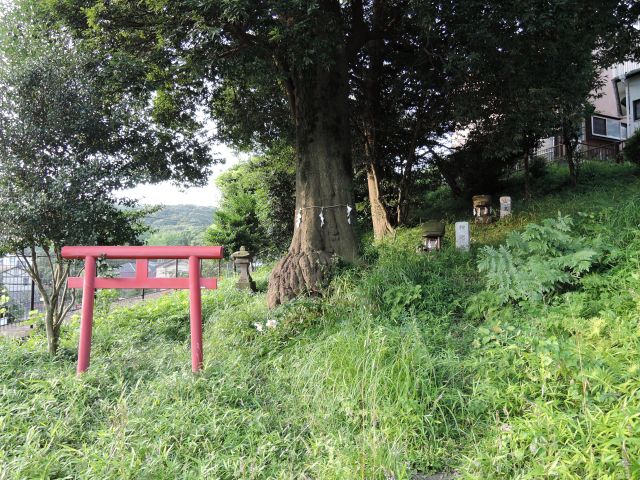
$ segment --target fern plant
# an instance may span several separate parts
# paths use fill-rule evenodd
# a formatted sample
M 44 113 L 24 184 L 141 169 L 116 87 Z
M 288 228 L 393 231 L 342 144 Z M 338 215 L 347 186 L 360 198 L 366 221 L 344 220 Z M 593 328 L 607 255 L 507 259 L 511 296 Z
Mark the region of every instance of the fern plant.
M 546 219 L 540 224 L 528 224 L 522 232 L 513 232 L 508 236 L 505 244 L 497 248 L 485 247 L 481 250 L 478 268 L 485 276 L 488 288 L 493 289 L 502 303 L 526 301 L 538 301 L 560 288 L 576 283 L 581 276 L 602 260 L 604 252 L 600 238 L 586 239 L 573 232 L 573 222 L 571 217 L 558 215 L 556 219 Z

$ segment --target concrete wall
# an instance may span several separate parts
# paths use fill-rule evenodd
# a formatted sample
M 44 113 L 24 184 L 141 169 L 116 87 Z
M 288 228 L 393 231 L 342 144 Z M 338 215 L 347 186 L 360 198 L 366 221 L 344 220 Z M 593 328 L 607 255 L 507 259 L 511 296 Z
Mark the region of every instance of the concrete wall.
M 605 71 L 601 74 L 601 78 L 604 82 L 602 87 L 596 92 L 600 97 L 595 99 L 594 104 L 596 112 L 605 115 L 613 117 L 620 118 L 619 110 L 613 77 L 613 72 L 612 69 Z

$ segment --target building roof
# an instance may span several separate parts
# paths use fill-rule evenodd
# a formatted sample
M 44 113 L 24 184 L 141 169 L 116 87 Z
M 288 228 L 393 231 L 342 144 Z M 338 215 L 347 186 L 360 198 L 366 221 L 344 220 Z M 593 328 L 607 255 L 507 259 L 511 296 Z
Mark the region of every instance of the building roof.
M 626 79 L 640 75 L 640 68 L 628 72 L 625 76 L 625 80 Z
M 622 63 L 615 65 L 611 68 L 611 75 L 614 80 L 622 80 L 628 78 L 633 77 L 640 74 L 640 63 L 632 61 L 627 61 Z

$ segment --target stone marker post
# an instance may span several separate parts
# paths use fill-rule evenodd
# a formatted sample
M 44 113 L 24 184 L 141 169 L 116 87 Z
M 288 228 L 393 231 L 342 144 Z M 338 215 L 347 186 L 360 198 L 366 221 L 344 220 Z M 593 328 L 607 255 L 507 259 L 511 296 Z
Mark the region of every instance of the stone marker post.
M 470 247 L 470 231 L 469 222 L 455 222 L 455 228 L 456 248 L 465 251 L 469 251 Z
M 500 217 L 501 219 L 507 217 L 511 215 L 511 197 L 507 196 L 504 196 L 499 198 L 500 206 Z

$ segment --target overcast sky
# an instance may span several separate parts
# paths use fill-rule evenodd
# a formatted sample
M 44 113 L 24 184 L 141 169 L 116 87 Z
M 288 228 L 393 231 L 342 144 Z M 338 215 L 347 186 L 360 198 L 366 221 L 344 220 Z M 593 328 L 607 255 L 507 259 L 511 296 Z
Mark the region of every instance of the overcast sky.
M 122 191 L 120 195 L 132 198 L 137 198 L 142 204 L 161 205 L 166 205 L 189 204 L 214 207 L 217 206 L 220 199 L 220 191 L 214 186 L 214 181 L 216 177 L 226 170 L 235 165 L 240 161 L 240 156 L 224 145 L 216 145 L 213 150 L 225 159 L 225 163 L 214 166 L 214 173 L 208 178 L 208 183 L 205 187 L 182 189 L 173 185 L 168 182 L 152 185 L 141 185 L 135 188 Z

